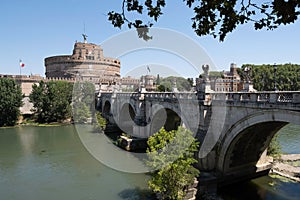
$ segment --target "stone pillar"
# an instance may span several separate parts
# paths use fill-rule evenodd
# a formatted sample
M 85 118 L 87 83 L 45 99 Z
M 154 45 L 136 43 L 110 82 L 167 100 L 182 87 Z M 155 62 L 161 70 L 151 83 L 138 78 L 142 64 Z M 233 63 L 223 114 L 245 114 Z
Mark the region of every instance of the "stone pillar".
M 244 83 L 244 91 L 249 92 L 255 92 L 258 90 L 255 90 L 253 85 L 250 81 L 246 81 L 248 82 Z
M 295 103 L 300 103 L 300 94 L 299 93 L 295 93 L 294 95 L 293 93 L 293 98 L 292 102 Z
M 272 103 L 276 103 L 278 98 L 278 94 L 276 93 L 270 93 L 270 97 L 269 102 Z

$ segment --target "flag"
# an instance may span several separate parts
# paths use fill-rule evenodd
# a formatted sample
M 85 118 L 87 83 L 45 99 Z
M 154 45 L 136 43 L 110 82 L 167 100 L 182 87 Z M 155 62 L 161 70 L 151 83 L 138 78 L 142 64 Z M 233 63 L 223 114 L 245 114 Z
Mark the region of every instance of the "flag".
M 22 61 L 22 60 L 19 61 L 20 67 L 24 67 L 25 65 Z
M 147 69 L 150 73 L 150 69 L 149 66 L 147 66 Z

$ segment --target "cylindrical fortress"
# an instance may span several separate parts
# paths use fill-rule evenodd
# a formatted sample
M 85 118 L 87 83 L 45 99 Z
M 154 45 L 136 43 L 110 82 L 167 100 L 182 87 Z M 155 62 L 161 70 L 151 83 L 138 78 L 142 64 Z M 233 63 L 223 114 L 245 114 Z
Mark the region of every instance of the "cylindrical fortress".
M 45 58 L 45 63 L 46 71 L 45 76 L 51 78 L 57 77 L 64 78 L 75 78 L 78 76 L 86 80 L 93 82 L 97 82 L 100 80 L 115 80 L 120 78 L 120 60 L 113 58 L 104 57 L 103 53 L 103 49 L 98 45 L 90 43 L 86 43 L 76 42 L 74 46 L 73 53 L 72 55 L 68 55 L 54 56 Z

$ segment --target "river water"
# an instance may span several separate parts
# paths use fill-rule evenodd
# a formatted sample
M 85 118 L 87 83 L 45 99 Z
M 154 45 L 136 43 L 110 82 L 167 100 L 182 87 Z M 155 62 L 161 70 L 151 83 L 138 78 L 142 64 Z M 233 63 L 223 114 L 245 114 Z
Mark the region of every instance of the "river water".
M 5 128 L 0 128 L 0 200 L 32 200 L 41 199 L 46 200 L 50 199 L 65 200 L 69 199 L 76 200 L 116 200 L 121 199 L 129 200 L 152 199 L 147 188 L 147 181 L 149 177 L 144 174 L 138 174 L 121 172 L 110 168 L 95 159 L 85 148 L 81 142 L 74 126 L 63 126 L 59 127 L 27 127 Z M 266 176 L 241 184 L 227 188 L 220 192 L 220 196 L 224 199 L 261 199 L 265 200 L 278 199 L 299 199 L 300 195 L 300 184 L 288 182 Z M 299 143 L 300 139 L 300 126 L 289 125 L 283 129 L 279 135 L 280 142 L 283 146 L 283 151 L 287 153 L 300 153 Z
M 132 174 L 119 172 L 107 167 L 96 160 L 90 155 L 82 144 L 73 126 L 64 126 L 60 127 L 24 127 L 0 129 L 0 200 L 88 200 L 142 199 L 146 199 L 147 179 L 148 177 L 143 174 Z
M 295 200 L 300 200 L 300 183 L 292 182 L 286 179 L 275 177 L 265 176 L 250 181 L 248 182 L 236 184 L 222 189 L 218 194 L 225 200 L 243 199 L 248 200 L 280 200 L 284 199 Z M 282 152 L 288 154 L 300 154 L 300 126 L 298 125 L 289 124 L 281 129 L 278 133 L 278 140 L 281 146 Z

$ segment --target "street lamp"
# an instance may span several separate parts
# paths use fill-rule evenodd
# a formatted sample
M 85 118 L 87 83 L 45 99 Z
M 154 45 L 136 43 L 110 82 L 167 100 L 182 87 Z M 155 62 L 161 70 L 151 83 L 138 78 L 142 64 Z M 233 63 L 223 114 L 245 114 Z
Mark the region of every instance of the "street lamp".
M 273 65 L 274 69 L 274 91 L 277 91 L 276 82 L 276 77 L 277 67 L 276 63 Z

